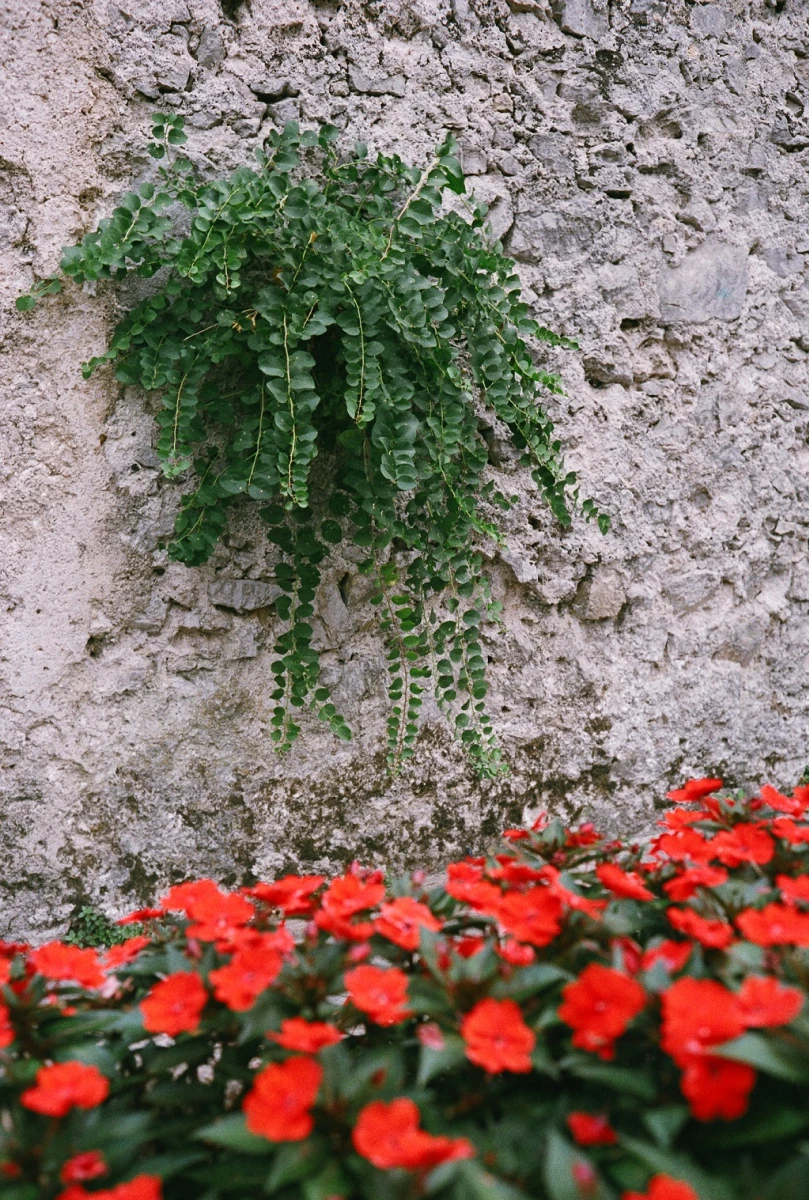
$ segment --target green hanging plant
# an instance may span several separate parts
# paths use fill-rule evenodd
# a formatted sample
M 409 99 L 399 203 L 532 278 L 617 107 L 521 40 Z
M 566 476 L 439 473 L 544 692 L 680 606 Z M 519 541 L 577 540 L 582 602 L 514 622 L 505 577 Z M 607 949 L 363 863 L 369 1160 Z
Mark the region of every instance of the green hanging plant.
M 169 554 L 190 567 L 207 561 L 225 528 L 228 508 L 240 496 L 254 500 L 282 557 L 276 567 L 277 612 L 285 627 L 275 643 L 273 742 L 286 750 L 300 733 L 296 712 L 309 704 L 340 738 L 352 735 L 320 681 L 311 621 L 323 560 L 344 537 L 365 552 L 359 569 L 373 577 L 386 642 L 389 683 L 388 762 L 393 773 L 412 755 L 423 696 L 429 686 L 481 775 L 496 775 L 504 768 L 485 703 L 487 689 L 480 626 L 498 615 L 483 574 L 480 539 L 501 540 L 492 513 L 513 503 L 484 478 L 488 453 L 477 426 L 484 412 L 503 422 L 555 517 L 568 525 L 572 505 L 606 529 L 608 521 L 591 500 L 579 501 L 575 474 L 566 472 L 540 395 L 560 390 L 558 379 L 536 367 L 525 338 L 573 346 L 529 319 L 513 264 L 486 230 L 484 205 L 465 202 L 466 216 L 442 209 L 442 193 L 464 194 L 466 185 L 449 137 L 422 171 L 393 156 L 369 158 L 364 145 L 343 156 L 335 149 L 336 128 L 301 133 L 295 123 L 271 135 L 254 168 L 240 167 L 227 178 L 208 181 L 172 149 L 186 142 L 182 117 L 155 115 L 149 154 L 162 161 L 159 186 L 145 183 L 61 258 L 61 273 L 77 282 L 159 275 L 152 292 L 119 323 L 107 352 L 84 365 L 85 378 L 105 363 L 114 363 L 118 381 L 161 394 L 157 448 L 166 476 L 194 482 L 182 501 Z M 309 478 L 318 452 L 326 457 L 327 501 L 313 504 Z M 58 277 L 44 280 L 16 303 L 24 311 L 60 287 Z

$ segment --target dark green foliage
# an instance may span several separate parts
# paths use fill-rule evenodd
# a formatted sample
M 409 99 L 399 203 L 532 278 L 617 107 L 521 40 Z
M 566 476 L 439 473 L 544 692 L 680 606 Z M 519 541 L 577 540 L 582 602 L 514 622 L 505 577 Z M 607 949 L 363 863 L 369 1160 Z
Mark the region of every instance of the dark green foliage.
M 465 194 L 464 178 L 449 137 L 423 172 L 382 154 L 371 160 L 362 144 L 346 157 L 336 153 L 334 127 L 301 134 L 294 123 L 272 135 L 255 168 L 241 167 L 228 178 L 204 182 L 183 157 L 171 162 L 173 149 L 186 141 L 181 117 L 156 115 L 149 154 L 162 161 L 159 186 L 144 184 L 62 257 L 62 271 L 77 282 L 161 273 L 159 286 L 119 324 L 107 352 L 85 365 L 85 375 L 110 362 L 120 382 L 160 394 L 158 451 L 167 477 L 195 480 L 183 499 L 170 554 L 191 567 L 207 560 L 226 526 L 227 508 L 240 496 L 260 503 L 270 539 L 279 549 L 277 610 L 286 627 L 276 642 L 273 742 L 285 750 L 300 732 L 295 713 L 309 704 L 340 738 L 352 735 L 320 681 L 311 623 L 322 561 L 343 537 L 365 551 L 360 570 L 372 575 L 386 639 L 390 682 L 389 765 L 394 772 L 412 755 L 424 692 L 432 685 L 439 703 L 482 775 L 503 769 L 485 704 L 486 684 L 480 625 L 498 617 L 482 574 L 481 538 L 498 540 L 495 512 L 512 504 L 487 477 L 487 451 L 477 425 L 484 413 L 506 428 L 553 514 L 566 525 L 573 505 L 606 529 L 607 521 L 590 499 L 579 503 L 575 474 L 566 472 L 540 393 L 559 391 L 559 380 L 538 368 L 524 339 L 571 345 L 530 320 L 512 263 L 486 233 L 484 205 L 466 203 L 466 217 L 442 209 L 442 193 Z M 313 460 L 323 452 L 328 501 L 315 503 L 309 491 Z
M 92 906 L 82 906 L 71 920 L 69 929 L 63 940 L 67 944 L 74 945 L 83 948 L 106 948 L 123 943 L 127 938 L 141 932 L 140 927 L 125 929 L 117 925 Z

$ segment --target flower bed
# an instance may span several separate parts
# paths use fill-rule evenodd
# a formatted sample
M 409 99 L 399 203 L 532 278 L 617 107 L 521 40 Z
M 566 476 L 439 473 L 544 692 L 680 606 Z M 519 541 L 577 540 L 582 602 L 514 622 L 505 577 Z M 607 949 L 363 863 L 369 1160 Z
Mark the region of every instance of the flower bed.
M 400 1200 L 420 1196 L 460 1200 L 788 1200 L 809 1197 L 809 916 L 809 786 L 784 796 L 767 785 L 756 798 L 718 797 L 721 780 L 695 780 L 673 794 L 658 837 L 645 847 L 603 841 L 588 824 L 569 831 L 553 820 L 506 832 L 502 854 L 449 864 L 445 886 L 427 889 L 419 873 L 385 884 L 381 872 L 351 868 L 342 877 L 292 876 L 226 894 L 208 879 L 174 886 L 158 905 L 123 919 L 145 930 L 104 953 L 56 942 L 36 948 L 0 943 L 0 1108 L 0 1193 L 12 1200 L 218 1200 L 273 1196 L 295 1200 Z

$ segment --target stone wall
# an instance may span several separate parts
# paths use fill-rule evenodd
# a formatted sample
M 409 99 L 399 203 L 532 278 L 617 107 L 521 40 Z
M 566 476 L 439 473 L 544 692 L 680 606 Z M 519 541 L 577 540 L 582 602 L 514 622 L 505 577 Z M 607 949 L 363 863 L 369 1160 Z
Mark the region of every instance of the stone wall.
M 505 822 L 538 805 L 628 830 L 648 828 L 663 790 L 691 771 L 719 773 L 736 785 L 762 778 L 790 785 L 809 756 L 809 597 L 808 180 L 809 12 L 803 0 L 552 0 L 317 0 L 230 0 L 0 0 L 6 117 L 0 135 L 0 245 L 3 297 L 2 548 L 0 928 L 47 931 L 83 899 L 113 912 L 192 872 L 233 882 L 303 864 L 317 868 L 347 860 L 434 865 L 443 855 L 481 846 Z M 59 248 L 93 226 L 121 192 L 155 170 L 142 148 L 154 109 L 185 113 L 194 155 L 208 171 L 230 169 L 286 119 L 335 122 L 349 136 L 418 161 L 448 128 L 459 137 L 475 194 L 492 204 L 493 225 L 519 263 L 527 295 L 542 321 L 581 340 L 582 351 L 559 356 L 568 396 L 553 402 L 570 464 L 613 516 L 613 532 L 557 529 L 505 449 L 492 442 L 492 462 L 522 500 L 508 519 L 508 549 L 491 560 L 496 593 L 504 600 L 506 633 L 489 638 L 492 707 L 513 772 L 505 782 L 477 784 L 437 718 L 427 721 L 413 766 L 393 785 L 384 776 L 384 681 L 379 638 L 353 560 L 337 558 L 320 594 L 317 631 L 328 677 L 358 736 L 337 746 L 314 720 L 290 757 L 275 759 L 268 738 L 273 556 L 245 514 L 209 566 L 193 571 L 169 563 L 159 544 L 171 527 L 178 489 L 160 479 L 144 400 L 100 376 L 83 383 L 78 363 L 101 349 L 122 300 L 108 288 L 72 290 L 26 317 L 13 312 L 13 297 L 56 266 Z

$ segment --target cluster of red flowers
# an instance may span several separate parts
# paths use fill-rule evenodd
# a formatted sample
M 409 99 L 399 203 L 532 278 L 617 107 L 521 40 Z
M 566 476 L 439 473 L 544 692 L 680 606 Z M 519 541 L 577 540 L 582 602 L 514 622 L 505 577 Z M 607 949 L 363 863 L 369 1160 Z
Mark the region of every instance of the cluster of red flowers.
M 22 1092 L 20 1103 L 35 1112 L 51 1117 L 64 1117 L 74 1108 L 91 1109 L 104 1102 L 110 1091 L 109 1082 L 96 1067 L 73 1061 L 41 1067 L 37 1072 L 35 1085 Z
M 646 992 L 637 981 L 621 972 L 594 963 L 587 966 L 576 981 L 563 988 L 563 1003 L 559 1009 L 559 1017 L 575 1030 L 572 1040 L 573 1045 L 596 1053 L 605 1060 L 615 1057 L 615 1042 L 625 1031 L 629 1024 L 642 1010 L 646 1003 Z
M 385 1170 L 395 1168 L 426 1171 L 444 1162 L 474 1157 L 476 1150 L 468 1139 L 431 1135 L 420 1128 L 420 1114 L 417 1105 L 411 1099 L 399 1098 L 389 1103 L 374 1101 L 366 1105 L 359 1114 L 351 1137 L 356 1151 L 378 1168 Z
M 539 1102 L 529 1077 L 539 1070 L 561 1099 L 541 1116 L 570 1145 L 570 1182 L 582 1197 L 599 1194 L 601 1176 L 625 1163 L 642 1129 L 641 1115 L 586 1082 L 646 1073 L 644 1090 L 674 1111 L 678 1089 L 696 1123 L 740 1120 L 749 1110 L 763 1075 L 809 1081 L 809 1030 L 802 1015 L 809 967 L 809 823 L 809 786 L 785 795 L 768 786 L 752 801 L 718 796 L 722 781 L 705 778 L 674 792 L 659 835 L 643 847 L 604 843 L 589 824 L 571 832 L 542 817 L 529 829 L 508 831 L 505 852 L 449 864 L 445 889 L 426 890 L 416 874 L 410 894 L 388 895 L 382 873 L 353 866 L 329 883 L 321 875 L 293 876 L 228 893 L 209 879 L 173 886 L 159 905 L 122 917 L 121 924 L 148 923 L 150 929 L 103 953 L 52 942 L 38 948 L 0 942 L 0 1057 L 10 1063 L 31 1057 L 38 1022 L 69 1020 L 101 1006 L 121 1007 L 145 1036 L 152 1065 L 164 1048 L 182 1065 L 182 1039 L 192 1036 L 210 1049 L 207 1071 L 215 1073 L 225 1045 L 230 1071 L 242 1045 L 245 1058 L 231 1079 L 245 1080 L 239 1103 L 246 1136 L 281 1145 L 323 1136 L 378 1170 L 409 1170 L 417 1180 L 440 1166 L 450 1179 L 482 1179 L 499 1164 L 498 1151 L 478 1145 L 474 1113 L 486 1111 L 487 1087 L 520 1097 L 520 1107 Z M 92 1063 L 70 1057 L 68 1040 L 54 1062 L 44 1053 L 20 1087 L 2 1174 L 12 1180 L 39 1167 L 38 1121 L 94 1121 L 99 1141 L 78 1141 L 42 1194 L 60 1200 L 175 1200 L 191 1185 L 160 1179 L 132 1159 L 126 1172 L 93 1110 L 126 1103 L 127 1079 L 107 1050 Z M 640 1168 L 641 1192 L 612 1182 L 623 1200 L 700 1200 L 688 1181 Z M 356 1079 L 341 1083 L 341 1070 L 366 1048 L 369 1057 Z M 456 1099 L 439 1103 L 430 1089 L 435 1074 L 445 1098 L 457 1078 Z M 293 937 L 286 918 L 302 919 L 305 932 Z M 801 1056 L 802 1067 L 779 1067 L 792 1052 Z M 541 1172 L 527 1193 L 544 1195 Z M 463 1137 L 446 1124 L 463 1115 Z M 415 1053 L 419 1079 L 407 1075 Z M 150 1143 L 159 1144 L 160 1130 L 150 1127 Z
M 345 973 L 345 985 L 350 999 L 354 1006 L 378 1025 L 389 1026 L 405 1021 L 411 1014 L 407 1006 L 408 978 L 404 971 L 397 968 L 383 968 L 370 965 L 361 965 Z
M 642 1193 L 634 1192 L 625 1192 L 621 1200 L 701 1200 L 691 1186 L 685 1182 L 676 1180 L 667 1175 L 657 1175 L 650 1182 L 648 1191 Z
M 140 1175 L 127 1182 L 120 1183 L 110 1188 L 104 1188 L 90 1192 L 79 1184 L 75 1184 L 60 1193 L 56 1200 L 163 1200 L 161 1177 L 150 1175 Z
M 536 1045 L 536 1034 L 525 1022 L 519 1005 L 511 999 L 498 1000 L 491 998 L 485 998 L 477 1003 L 464 1017 L 461 1023 L 461 1035 L 464 1041 L 466 1057 L 492 1075 L 504 1071 L 527 1073 L 532 1069 L 531 1054 Z
M 681 1087 L 693 1114 L 698 1120 L 735 1119 L 746 1111 L 749 1095 L 755 1083 L 755 1072 L 751 1066 L 711 1054 L 711 1048 L 733 1040 L 750 1028 L 787 1025 L 803 1008 L 804 996 L 800 989 L 782 986 L 775 978 L 749 976 L 739 992 L 734 993 L 717 981 L 687 977 L 677 980 L 662 996 L 663 1024 L 661 1045 L 683 1071 Z
M 298 1141 L 307 1137 L 315 1127 L 311 1111 L 323 1078 L 323 1067 L 312 1057 L 296 1056 L 279 1063 L 270 1064 L 255 1076 L 252 1090 L 246 1097 L 243 1105 L 249 1130 L 276 1142 Z

